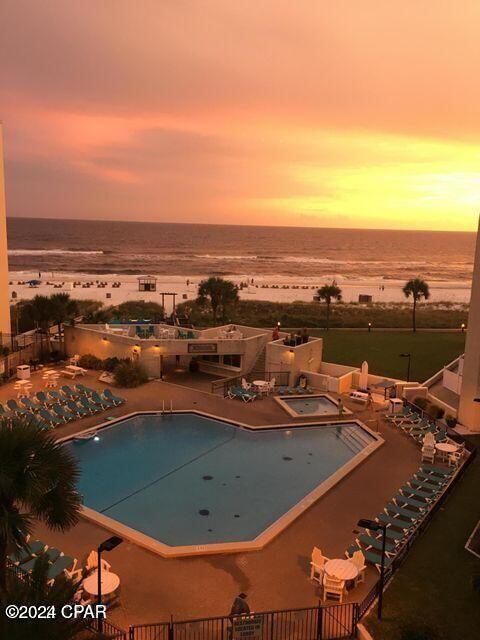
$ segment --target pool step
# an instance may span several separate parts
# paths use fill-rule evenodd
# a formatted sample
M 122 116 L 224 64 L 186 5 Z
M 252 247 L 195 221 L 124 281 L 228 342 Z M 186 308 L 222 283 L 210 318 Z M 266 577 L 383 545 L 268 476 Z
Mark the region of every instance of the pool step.
M 371 443 L 371 438 L 366 434 L 361 431 L 359 431 L 357 427 L 343 427 L 340 433 L 340 437 L 344 443 L 348 446 L 351 451 L 356 454 L 363 450 L 367 445 Z

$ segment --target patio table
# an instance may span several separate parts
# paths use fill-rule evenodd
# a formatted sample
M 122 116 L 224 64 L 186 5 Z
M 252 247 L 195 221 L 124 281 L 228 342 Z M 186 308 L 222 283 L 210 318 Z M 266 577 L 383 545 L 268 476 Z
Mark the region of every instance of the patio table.
M 112 572 L 103 570 L 101 576 L 101 587 L 102 595 L 107 595 L 114 592 L 120 584 L 120 579 L 118 575 Z M 98 572 L 95 572 L 83 581 L 83 589 L 92 595 L 98 595 Z
M 326 562 L 325 567 L 325 571 L 330 577 L 334 577 L 340 580 L 348 581 L 353 580 L 357 577 L 359 572 L 357 567 L 351 561 L 342 559 L 331 559 Z

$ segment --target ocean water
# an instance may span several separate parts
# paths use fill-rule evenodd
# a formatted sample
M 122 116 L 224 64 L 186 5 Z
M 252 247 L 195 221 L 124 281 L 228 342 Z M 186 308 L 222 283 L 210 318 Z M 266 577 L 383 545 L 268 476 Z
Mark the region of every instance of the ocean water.
M 247 540 L 254 538 L 372 442 L 374 438 L 356 423 L 314 425 L 287 429 L 248 430 L 225 422 L 190 413 L 180 413 L 163 417 L 159 415 L 137 415 L 100 430 L 96 439 L 69 442 L 64 445 L 78 459 L 81 470 L 79 489 L 83 496 L 85 505 L 171 546 Z
M 298 276 L 327 276 L 354 280 L 368 278 L 405 279 L 419 274 L 430 280 L 461 281 L 471 279 L 476 234 L 470 233 L 268 227 L 130 222 L 117 222 L 10 218 L 8 222 L 9 262 L 11 271 L 44 271 L 101 274 L 205 275 Z

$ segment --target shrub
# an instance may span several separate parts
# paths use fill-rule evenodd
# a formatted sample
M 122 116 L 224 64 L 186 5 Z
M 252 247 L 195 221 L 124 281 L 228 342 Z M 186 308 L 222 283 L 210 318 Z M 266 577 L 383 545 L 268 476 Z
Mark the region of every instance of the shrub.
M 120 363 L 120 360 L 116 357 L 108 357 L 102 361 L 102 369 L 109 372 L 114 372 L 117 367 Z
M 130 361 L 125 361 L 118 364 L 114 372 L 114 376 L 116 384 L 122 387 L 133 388 L 145 383 L 148 381 L 148 377 L 144 368 L 138 363 Z
M 431 404 L 427 409 L 427 412 L 430 417 L 434 419 L 440 419 L 444 416 L 445 412 L 444 409 L 435 404 Z
M 80 357 L 79 362 L 79 366 L 80 366 L 86 369 L 102 369 L 103 361 L 97 357 L 91 354 L 85 354 Z
M 453 428 L 456 426 L 457 422 L 457 418 L 451 415 L 447 415 L 445 419 L 446 423 L 448 427 Z
M 426 398 L 422 397 L 415 397 L 412 403 L 421 409 L 425 410 L 429 404 L 429 402 Z

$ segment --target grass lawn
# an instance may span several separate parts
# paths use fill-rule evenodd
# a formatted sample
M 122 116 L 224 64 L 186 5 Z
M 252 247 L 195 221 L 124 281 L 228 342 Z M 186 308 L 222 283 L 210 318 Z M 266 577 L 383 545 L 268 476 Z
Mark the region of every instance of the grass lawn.
M 412 353 L 410 380 L 423 382 L 464 351 L 465 334 L 459 332 L 423 331 L 415 333 L 408 331 L 374 331 L 370 332 L 350 330 L 310 330 L 311 334 L 324 338 L 324 361 L 348 365 L 360 366 L 363 360 L 367 360 L 371 374 L 384 375 L 405 380 L 407 369 L 407 359 L 398 357 L 400 353 Z
M 472 576 L 480 571 L 480 560 L 465 550 L 464 546 L 480 516 L 480 503 L 478 499 L 478 488 L 480 484 L 480 455 L 474 460 L 464 477 L 446 502 L 443 509 L 436 514 L 430 526 L 414 545 L 405 563 L 395 576 L 384 597 L 384 614 L 382 622 L 378 624 L 375 611 L 365 620 L 365 624 L 376 640 L 397 640 L 404 637 L 399 632 L 402 623 L 425 625 L 431 628 L 431 633 L 421 637 L 446 640 L 478 640 L 480 631 L 480 595 L 473 590 L 471 583 Z M 480 437 L 470 438 L 480 448 Z

